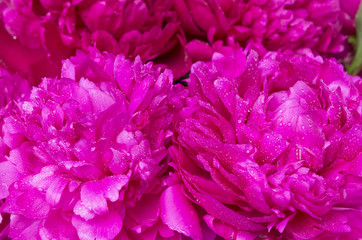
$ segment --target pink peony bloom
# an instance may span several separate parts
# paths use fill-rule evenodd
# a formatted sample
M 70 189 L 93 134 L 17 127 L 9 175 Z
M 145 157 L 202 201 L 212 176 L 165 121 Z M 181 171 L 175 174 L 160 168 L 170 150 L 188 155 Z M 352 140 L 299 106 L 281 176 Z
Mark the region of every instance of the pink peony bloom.
M 6 201 L 1 207 L 1 212 L 10 214 L 9 238 L 17 239 L 156 239 L 156 237 L 176 237 L 181 235 L 169 229 L 159 218 L 159 197 L 163 187 L 163 177 L 169 160 L 168 151 L 169 141 L 172 134 L 170 130 L 170 117 L 180 104 L 173 90 L 171 71 L 155 69 L 151 63 L 143 65 L 138 57 L 133 64 L 122 55 L 102 54 L 94 50 L 90 57 L 81 52 L 75 57 L 64 61 L 60 79 L 44 78 L 39 87 L 34 87 L 29 97 L 17 103 L 17 107 L 12 115 L 5 118 L 2 128 L 5 143 L 10 150 L 0 168 L 1 196 Z
M 210 44 L 215 40 L 225 40 L 232 38 L 243 46 L 247 43 L 251 41 L 268 50 L 274 50 L 283 49 L 296 50 L 306 48 L 311 48 L 315 53 L 327 55 L 335 55 L 344 51 L 344 44 L 347 36 L 340 32 L 344 23 L 341 18 L 344 13 L 340 5 L 339 0 L 320 0 L 316 1 L 302 0 L 291 0 L 287 1 L 273 0 L 252 0 L 248 1 L 238 0 L 234 1 L 230 0 L 218 0 L 214 1 L 198 0 L 175 0 L 176 10 L 187 35 L 197 37 L 208 37 Z
M 161 64 L 165 64 L 173 70 L 177 77 L 184 75 L 189 70 L 190 64 L 183 51 L 183 46 L 186 41 L 175 14 L 171 9 L 173 1 L 158 0 L 116 1 L 117 0 L 95 1 L 80 0 L 76 1 L 60 0 L 52 1 L 46 0 L 34 1 L 5 0 L 1 11 L 6 29 L 14 38 L 18 38 L 23 45 L 33 49 L 43 49 L 54 60 L 64 59 L 72 55 L 76 49 L 80 48 L 87 52 L 89 46 L 95 46 L 101 51 L 107 51 L 114 54 L 122 53 L 128 58 L 134 59 L 138 54 L 143 61 L 156 59 Z M 172 52 L 172 56 L 167 54 Z
M 180 180 L 170 185 L 161 196 L 161 218 L 171 228 L 194 239 L 205 239 L 205 224 L 218 235 L 227 239 L 358 239 L 362 237 L 362 140 L 362 80 L 358 77 L 350 77 L 336 61 L 312 56 L 299 56 L 270 52 L 260 59 L 256 52 L 239 50 L 230 55 L 215 53 L 211 62 L 199 62 L 193 65 L 189 82 L 190 97 L 185 101 L 185 106 L 173 120 L 175 130 L 174 141 L 171 151 Z

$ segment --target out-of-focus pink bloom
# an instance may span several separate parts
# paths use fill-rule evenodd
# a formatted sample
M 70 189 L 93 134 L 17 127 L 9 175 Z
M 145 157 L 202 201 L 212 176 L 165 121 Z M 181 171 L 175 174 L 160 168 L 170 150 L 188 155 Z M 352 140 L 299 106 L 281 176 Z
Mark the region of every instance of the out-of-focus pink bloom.
M 0 65 L 5 68 L 12 72 L 16 73 L 24 78 L 28 81 L 30 85 L 37 85 L 40 81 L 42 77 L 47 76 L 55 76 L 60 73 L 60 68 L 55 61 L 48 59 L 47 55 L 45 51 L 41 49 L 31 49 L 25 46 L 20 43 L 19 39 L 15 39 L 10 35 L 8 33 L 4 27 L 2 20 L 0 15 Z
M 340 15 L 340 20 L 343 26 L 341 30 L 342 33 L 346 35 L 355 35 L 356 33 L 356 28 L 355 24 L 356 20 L 355 18 L 360 4 L 360 0 L 350 0 L 344 1 L 340 0 L 339 3 L 342 10 L 342 11 Z M 345 44 L 345 52 L 348 54 L 352 55 L 354 51 L 351 51 L 351 47 L 347 44 Z
M 190 63 L 185 55 L 184 51 L 177 50 L 183 47 L 186 41 L 175 14 L 171 9 L 173 1 L 161 0 L 148 0 L 126 1 L 111 0 L 99 1 L 70 1 L 66 0 L 48 1 L 14 1 L 6 0 L 2 10 L 2 14 L 7 31 L 14 37 L 19 39 L 22 44 L 30 48 L 36 49 L 41 48 L 53 58 L 58 59 L 64 59 L 72 55 L 76 49 L 80 48 L 87 52 L 90 45 L 96 47 L 101 51 L 107 51 L 114 54 L 122 53 L 128 58 L 134 59 L 138 55 L 144 61 L 157 59 L 161 64 L 165 64 L 172 69 L 177 78 L 189 71 Z M 181 64 L 176 61 L 181 61 Z
M 344 43 L 347 36 L 341 33 L 343 22 L 340 17 L 343 12 L 340 6 L 339 0 L 320 0 L 316 1 L 302 0 L 290 0 L 286 1 L 274 0 L 252 0 L 248 1 L 242 0 L 218 0 L 214 1 L 198 0 L 175 0 L 176 10 L 187 35 L 191 35 L 197 37 L 208 37 L 210 44 L 215 40 L 225 40 L 230 37 L 244 46 L 251 41 L 258 44 L 268 50 L 296 50 L 304 48 L 311 48 L 315 53 L 329 55 L 337 54 L 343 51 L 344 47 Z
M 345 1 L 341 0 L 339 1 L 340 3 L 341 9 L 352 19 L 354 19 L 359 7 L 361 1 L 359 0 L 349 0 Z
M 39 87 L 34 87 L 30 96 L 17 103 L 14 113 L 4 119 L 2 129 L 5 144 L 10 150 L 6 157 L 7 161 L 0 163 L 1 199 L 6 199 L 1 208 L 1 212 L 10 214 L 9 238 L 19 239 L 156 239 L 156 236 L 177 238 L 180 234 L 169 229 L 159 218 L 159 197 L 163 187 L 161 175 L 165 173 L 169 159 L 168 153 L 169 141 L 172 134 L 170 130 L 170 118 L 180 105 L 174 91 L 172 73 L 168 69 L 162 72 L 150 63 L 143 65 L 139 57 L 134 62 L 130 62 L 122 55 L 102 54 L 93 49 L 89 57 L 80 51 L 75 57 L 64 61 L 60 79 L 44 78 Z
M 230 55 L 215 53 L 211 62 L 199 62 L 193 65 L 189 82 L 190 97 L 185 100 L 185 106 L 173 120 L 175 132 L 171 151 L 180 180 L 170 184 L 161 197 L 161 215 L 164 222 L 171 228 L 194 239 L 205 239 L 203 222 L 217 234 L 226 239 L 357 239 L 362 237 L 361 223 L 362 219 L 362 161 L 362 80 L 358 77 L 350 77 L 336 61 L 314 56 L 310 53 L 300 56 L 271 52 L 260 58 L 256 52 L 239 50 Z

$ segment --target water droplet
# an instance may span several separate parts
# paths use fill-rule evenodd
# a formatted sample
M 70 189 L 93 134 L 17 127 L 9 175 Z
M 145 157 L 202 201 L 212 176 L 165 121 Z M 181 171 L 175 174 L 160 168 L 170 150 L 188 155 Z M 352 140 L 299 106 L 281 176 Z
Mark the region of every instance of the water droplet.
M 292 125 L 289 121 L 287 124 L 288 127 L 291 127 Z

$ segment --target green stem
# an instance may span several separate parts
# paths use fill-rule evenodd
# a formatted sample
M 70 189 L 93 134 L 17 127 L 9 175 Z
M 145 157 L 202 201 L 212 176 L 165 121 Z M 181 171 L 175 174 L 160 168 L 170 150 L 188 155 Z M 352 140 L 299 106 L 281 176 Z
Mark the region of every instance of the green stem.
M 356 30 L 357 36 L 357 46 L 356 53 L 352 62 L 347 71 L 348 71 L 349 74 L 353 75 L 357 75 L 362 69 L 362 2 L 361 2 L 357 13 L 355 17 Z

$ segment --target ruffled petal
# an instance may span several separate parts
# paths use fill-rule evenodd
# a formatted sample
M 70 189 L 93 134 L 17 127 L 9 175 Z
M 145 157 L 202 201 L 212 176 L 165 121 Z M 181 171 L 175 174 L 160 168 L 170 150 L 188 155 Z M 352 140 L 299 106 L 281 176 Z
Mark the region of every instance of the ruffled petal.
M 196 212 L 192 205 L 189 201 L 184 195 L 181 185 L 176 185 L 168 188 L 162 193 L 160 201 L 161 211 L 161 217 L 164 223 L 172 229 L 181 233 L 194 239 L 202 239 L 202 235 L 199 220 Z

